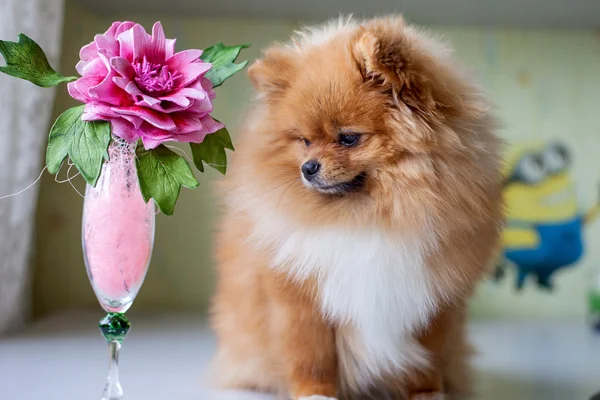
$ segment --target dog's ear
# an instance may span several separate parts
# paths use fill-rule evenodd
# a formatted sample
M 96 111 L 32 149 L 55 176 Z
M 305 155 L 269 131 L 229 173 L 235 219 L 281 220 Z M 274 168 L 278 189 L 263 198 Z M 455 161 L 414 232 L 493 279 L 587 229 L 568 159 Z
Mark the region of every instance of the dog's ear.
M 412 29 L 407 27 L 401 17 L 394 17 L 365 24 L 358 34 L 353 46 L 353 54 L 365 81 L 381 86 L 382 90 L 392 95 L 394 101 L 401 102 L 428 120 L 439 120 L 457 112 L 456 107 L 460 107 L 461 100 L 452 89 L 455 80 L 448 66 L 442 63 L 431 53 L 432 49 L 417 35 L 413 34 Z
M 251 81 L 257 91 L 263 94 L 275 94 L 280 93 L 289 87 L 290 81 L 294 70 L 292 57 L 286 49 L 279 47 L 271 47 L 264 52 L 264 56 L 260 59 L 256 60 L 249 68 L 248 73 Z

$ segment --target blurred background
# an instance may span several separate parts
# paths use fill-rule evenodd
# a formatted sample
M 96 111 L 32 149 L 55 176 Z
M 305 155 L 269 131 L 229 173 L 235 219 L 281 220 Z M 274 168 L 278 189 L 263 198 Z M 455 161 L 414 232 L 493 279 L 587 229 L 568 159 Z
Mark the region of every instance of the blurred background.
M 567 321 L 583 326 L 590 325 L 595 288 L 600 289 L 600 218 L 595 219 L 593 211 L 600 199 L 600 77 L 600 3 L 596 0 L 386 0 L 372 1 L 346 0 L 328 1 L 320 0 L 288 1 L 266 0 L 108 0 L 22 1 L 0 0 L 0 26 L 9 15 L 1 39 L 14 40 L 17 33 L 53 23 L 57 28 L 51 32 L 40 30 L 30 35 L 48 49 L 52 63 L 65 75 L 75 75 L 79 49 L 116 20 L 134 20 L 149 29 L 156 20 L 161 20 L 168 37 L 177 37 L 177 49 L 204 48 L 220 41 L 230 45 L 250 42 L 252 46 L 242 52 L 240 59 L 255 60 L 270 42 L 288 39 L 292 32 L 302 26 L 352 12 L 357 17 L 403 12 L 407 20 L 442 36 L 452 44 L 461 63 L 472 70 L 490 96 L 503 123 L 501 134 L 506 141 L 506 177 L 517 174 L 528 179 L 508 182 L 505 188 L 509 218 L 505 239 L 505 251 L 494 276 L 481 284 L 471 304 L 471 314 L 476 321 Z M 84 268 L 80 242 L 82 199 L 69 184 L 58 184 L 46 173 L 38 184 L 23 196 L 0 201 L 0 279 L 0 322 L 0 331 L 15 327 L 30 316 L 37 320 L 72 309 L 99 309 Z M 214 285 L 212 239 L 218 202 L 211 187 L 221 176 L 211 168 L 198 178 L 202 186 L 195 191 L 183 190 L 174 217 L 157 216 L 155 249 L 147 279 L 133 307 L 134 311 L 175 311 L 205 314 Z M 50 123 L 64 110 L 76 104 L 60 86 L 52 106 L 52 119 L 47 115 L 31 147 L 5 147 L 6 159 L 0 162 L 0 196 L 18 191 L 34 181 L 42 167 L 46 133 Z M 214 116 L 228 123 L 234 142 L 243 125 L 253 91 L 246 75 L 241 72 L 217 90 Z M 538 232 L 541 225 L 556 229 L 586 216 L 587 220 L 564 237 Z M 19 135 L 20 126 L 5 119 L 2 123 L 11 135 Z M 11 164 L 9 154 L 16 152 L 30 159 L 22 171 L 13 153 Z M 30 12 L 52 15 L 27 24 Z M 18 208 L 30 207 L 16 223 L 13 218 Z M 72 182 L 83 193 L 84 179 L 78 178 Z M 11 101 L 3 88 L 2 102 Z M 26 87 L 34 96 L 41 89 Z M 9 81 L 0 76 L 0 88 Z M 41 99 L 49 111 L 50 99 Z M 20 240 L 14 240 L 17 227 Z
M 578 212 L 585 213 L 598 203 L 600 192 L 600 116 L 597 97 L 600 92 L 600 33 L 594 29 L 600 22 L 600 3 L 593 1 L 553 1 L 499 2 L 480 0 L 379 1 L 367 4 L 359 1 L 342 2 L 313 0 L 301 2 L 255 0 L 250 2 L 206 0 L 202 1 L 181 0 L 167 2 L 156 0 L 124 1 L 66 0 L 59 71 L 74 75 L 80 47 L 116 20 L 133 20 L 150 29 L 154 21 L 161 19 L 168 37 L 177 37 L 177 49 L 205 48 L 219 41 L 227 44 L 252 43 L 240 58 L 254 60 L 269 42 L 288 39 L 292 32 L 305 24 L 337 16 L 341 12 L 360 16 L 402 11 L 408 20 L 422 25 L 451 42 L 461 63 L 474 71 L 494 102 L 504 125 L 501 133 L 511 146 L 507 150 L 507 162 L 517 165 L 519 160 L 512 153 L 539 149 L 556 142 L 564 144 L 571 157 L 565 172 L 575 185 Z M 212 181 L 220 178 L 218 173 L 210 169 L 199 178 L 202 188 L 192 191 L 183 191 L 174 217 L 158 217 L 155 248 L 149 274 L 135 304 L 135 309 L 183 309 L 202 312 L 206 309 L 213 285 L 212 234 L 216 212 Z M 82 198 L 67 184 L 57 185 L 47 173 L 41 181 L 35 229 L 32 296 L 34 316 L 41 317 L 67 308 L 94 307 L 98 304 L 87 282 L 80 244 Z M 558 270 L 553 278 L 554 291 L 541 290 L 530 276 L 520 293 L 515 290 L 517 268 L 508 260 L 505 277 L 499 282 L 490 281 L 483 284 L 472 302 L 473 315 L 480 317 L 520 318 L 558 316 L 581 318 L 586 314 L 588 289 L 595 271 L 600 271 L 600 223 L 590 223 L 582 232 L 587 247 L 581 258 L 569 268 Z M 215 117 L 228 122 L 233 139 L 242 128 L 252 91 L 247 75 L 241 72 L 217 90 Z M 62 86 L 57 92 L 52 120 L 67 108 L 77 104 Z M 523 200 L 517 196 L 528 196 L 526 191 L 511 198 L 513 208 Z M 73 183 L 83 192 L 84 180 L 78 177 Z

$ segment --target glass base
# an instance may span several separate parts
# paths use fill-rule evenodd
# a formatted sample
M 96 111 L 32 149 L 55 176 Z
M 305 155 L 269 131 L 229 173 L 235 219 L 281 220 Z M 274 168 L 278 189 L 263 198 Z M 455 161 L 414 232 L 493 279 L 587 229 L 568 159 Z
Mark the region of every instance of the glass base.
M 120 383 L 113 384 L 109 382 L 110 383 L 107 383 L 100 400 L 119 400 L 124 398 L 123 394 L 123 390 Z

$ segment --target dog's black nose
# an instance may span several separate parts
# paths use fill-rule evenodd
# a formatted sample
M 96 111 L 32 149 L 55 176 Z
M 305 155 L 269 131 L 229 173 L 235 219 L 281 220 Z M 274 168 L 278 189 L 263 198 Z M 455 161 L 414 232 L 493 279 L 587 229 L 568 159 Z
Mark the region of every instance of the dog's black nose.
M 309 181 L 313 179 L 318 172 L 320 168 L 320 163 L 314 160 L 309 160 L 302 165 L 301 169 L 305 179 Z

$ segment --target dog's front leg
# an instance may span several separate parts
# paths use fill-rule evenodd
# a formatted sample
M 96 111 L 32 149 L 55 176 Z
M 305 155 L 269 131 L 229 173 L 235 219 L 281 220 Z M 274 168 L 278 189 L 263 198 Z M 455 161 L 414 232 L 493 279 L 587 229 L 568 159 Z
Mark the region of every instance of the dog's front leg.
M 420 343 L 427 352 L 429 356 L 430 363 L 426 368 L 414 369 L 409 372 L 406 377 L 406 387 L 408 400 L 442 400 L 446 399 L 443 373 L 444 356 L 453 332 L 452 326 L 455 318 L 456 311 L 453 307 L 448 307 L 439 311 L 426 328 L 418 337 Z
M 292 399 L 297 400 L 335 400 L 338 391 L 337 386 L 338 372 L 334 331 L 324 320 L 314 299 L 314 291 L 309 283 L 301 285 L 279 276 L 272 281 L 275 296 L 272 306 L 273 336 L 276 341 L 275 347 L 279 353 L 276 357 L 281 361 L 281 367 L 287 381 Z

